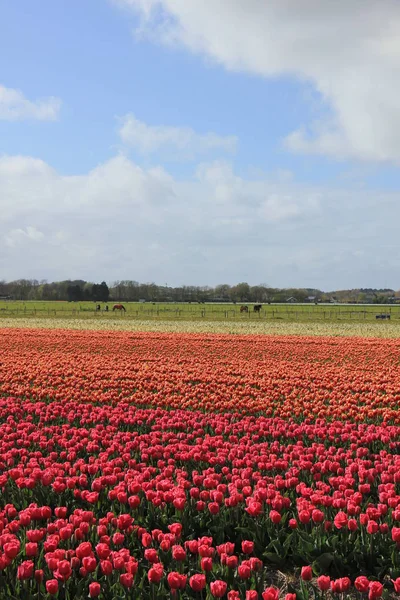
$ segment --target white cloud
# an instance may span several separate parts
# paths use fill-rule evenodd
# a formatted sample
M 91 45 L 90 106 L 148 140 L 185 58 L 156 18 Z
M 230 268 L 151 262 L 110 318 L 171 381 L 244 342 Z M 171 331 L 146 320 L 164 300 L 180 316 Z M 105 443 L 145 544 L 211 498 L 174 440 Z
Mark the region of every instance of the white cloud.
M 24 277 L 54 280 L 79 277 L 91 280 L 133 279 L 173 284 L 213 284 L 246 280 L 253 284 L 264 280 L 276 286 L 309 285 L 328 289 L 363 286 L 396 286 L 393 275 L 400 270 L 400 245 L 397 228 L 400 217 L 400 199 L 398 194 L 364 191 L 356 188 L 330 189 L 300 185 L 294 181 L 281 181 L 275 177 L 240 177 L 226 161 L 199 165 L 193 176 L 178 180 L 161 167 L 144 169 L 125 157 L 117 156 L 80 176 L 63 176 L 42 161 L 24 156 L 0 157 L 0 239 L 3 243 L 0 259 L 0 271 L 5 279 Z
M 36 227 L 28 226 L 24 229 L 19 228 L 13 229 L 6 234 L 5 239 L 5 243 L 10 247 L 14 247 L 21 244 L 25 245 L 27 241 L 28 242 L 37 242 L 41 241 L 44 237 L 43 233 L 35 228 Z
M 214 133 L 199 134 L 189 127 L 155 126 L 148 125 L 138 119 L 132 114 L 127 114 L 121 120 L 121 125 L 119 130 L 119 134 L 122 141 L 142 154 L 148 155 L 154 153 L 165 151 L 175 153 L 179 156 L 183 157 L 192 158 L 199 154 L 205 154 L 213 150 L 234 153 L 237 146 L 237 138 L 234 136 L 220 136 Z
M 141 16 L 141 23 L 137 30 L 140 35 L 147 35 L 157 42 L 182 45 L 194 52 L 203 54 L 230 70 L 245 71 L 266 77 L 293 76 L 312 85 L 321 98 L 325 113 L 312 123 L 300 123 L 297 130 L 289 134 L 285 142 L 290 149 L 297 152 L 325 154 L 337 158 L 353 158 L 371 161 L 400 161 L 400 80 L 397 74 L 400 67 L 400 2 L 396 0 L 354 0 L 339 2 L 328 0 L 273 0 L 266 2 L 258 0 L 215 0 L 208 2 L 200 0 L 113 0 L 116 4 L 133 9 Z
M 32 101 L 27 99 L 21 91 L 0 85 L 0 120 L 13 121 L 27 120 L 29 119 L 47 121 L 53 121 L 57 119 L 61 105 L 61 100 L 55 97 L 51 97 Z

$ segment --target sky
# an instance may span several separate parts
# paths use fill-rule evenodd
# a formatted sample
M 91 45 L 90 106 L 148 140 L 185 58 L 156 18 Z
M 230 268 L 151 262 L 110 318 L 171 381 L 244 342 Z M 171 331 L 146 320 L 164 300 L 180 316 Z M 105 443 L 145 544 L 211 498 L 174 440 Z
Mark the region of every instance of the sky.
M 277 287 L 307 287 L 328 290 L 355 288 L 400 288 L 400 3 L 396 0 L 269 0 L 56 0 L 0 0 L 0 279 L 81 279 L 112 282 L 129 279 L 173 286 L 231 284 L 243 281 Z

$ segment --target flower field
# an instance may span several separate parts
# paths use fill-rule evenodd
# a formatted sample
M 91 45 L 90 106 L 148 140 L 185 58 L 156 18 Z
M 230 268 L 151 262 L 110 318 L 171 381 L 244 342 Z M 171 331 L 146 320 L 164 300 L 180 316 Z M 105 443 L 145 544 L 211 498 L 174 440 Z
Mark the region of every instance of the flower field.
M 368 599 L 398 597 L 400 587 L 400 340 L 353 337 L 187 333 L 1 328 L 0 337 L 0 598 L 118 599 L 141 598 L 276 600 L 351 596 Z
M 48 318 L 30 317 L 10 317 L 0 314 L 0 328 L 57 329 L 63 329 L 105 331 L 150 331 L 164 333 L 210 333 L 248 335 L 289 335 L 334 337 L 338 336 L 355 337 L 400 338 L 400 323 L 396 321 L 368 322 L 357 321 L 351 322 L 318 322 L 314 321 L 304 322 L 279 320 L 225 321 L 161 320 L 150 320 L 123 318 L 105 319 L 100 316 L 96 318 L 71 318 L 52 316 Z

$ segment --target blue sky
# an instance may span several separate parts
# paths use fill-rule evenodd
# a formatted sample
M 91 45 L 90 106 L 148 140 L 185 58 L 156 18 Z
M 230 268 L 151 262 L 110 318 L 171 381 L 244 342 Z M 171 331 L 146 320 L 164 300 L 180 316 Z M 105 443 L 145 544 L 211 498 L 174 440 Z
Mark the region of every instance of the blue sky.
M 343 10 L 332 10 L 332 2 L 310 0 L 273 2 L 264 7 L 256 1 L 220 0 L 211 3 L 177 0 L 40 0 L 17 0 L 0 3 L 0 204 L 0 235 L 4 251 L 0 257 L 0 278 L 80 278 L 113 280 L 124 279 L 201 285 L 245 281 L 281 286 L 313 286 L 328 290 L 349 287 L 398 287 L 400 259 L 395 223 L 400 214 L 399 178 L 400 140 L 396 131 L 400 113 L 394 100 L 399 85 L 393 75 L 399 67 L 397 36 L 389 24 L 400 19 L 398 3 L 384 0 L 379 7 L 368 0 L 361 19 L 358 0 L 351 0 Z

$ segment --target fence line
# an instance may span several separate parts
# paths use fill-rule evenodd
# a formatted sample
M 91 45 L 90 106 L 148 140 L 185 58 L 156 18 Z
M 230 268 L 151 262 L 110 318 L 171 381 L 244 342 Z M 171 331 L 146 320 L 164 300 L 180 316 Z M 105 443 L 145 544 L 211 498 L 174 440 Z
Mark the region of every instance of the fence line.
M 233 320 L 243 321 L 250 320 L 283 320 L 312 321 L 376 320 L 376 316 L 388 314 L 394 320 L 400 320 L 400 310 L 392 311 L 389 307 L 385 310 L 359 310 L 339 308 L 335 310 L 310 309 L 300 310 L 276 307 L 256 313 L 252 311 L 241 313 L 239 309 L 233 308 L 226 309 L 207 307 L 203 307 L 197 310 L 177 307 L 178 308 L 134 308 L 128 306 L 127 313 L 118 313 L 76 308 L 27 308 L 13 307 L 0 308 L 0 316 L 23 316 L 54 317 L 88 317 L 113 319 L 118 318 L 167 319 L 179 319 L 186 320 L 190 319 Z

